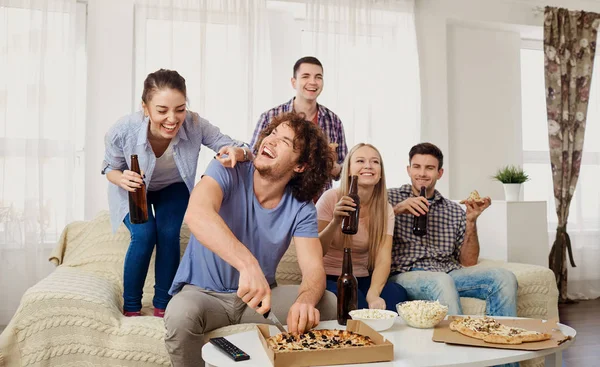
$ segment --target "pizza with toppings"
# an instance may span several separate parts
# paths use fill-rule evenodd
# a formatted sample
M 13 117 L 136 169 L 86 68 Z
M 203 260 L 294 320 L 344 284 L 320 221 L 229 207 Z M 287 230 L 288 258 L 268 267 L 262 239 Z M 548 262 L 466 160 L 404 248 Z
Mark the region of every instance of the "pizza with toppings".
M 354 347 L 361 347 L 375 344 L 368 336 L 364 336 L 347 330 L 337 330 L 323 329 L 321 330 L 311 330 L 302 334 L 292 333 L 283 333 L 272 336 L 267 339 L 267 343 L 270 348 L 276 351 L 311 350 L 336 349 Z
M 532 331 L 521 328 L 507 326 L 502 324 L 495 319 L 490 317 L 474 318 L 469 317 L 463 318 L 455 318 L 450 324 L 450 329 L 466 336 L 482 340 L 487 343 L 502 344 L 521 344 L 525 342 L 534 342 L 548 340 L 552 337 L 550 334 Z
M 477 190 L 473 190 L 470 194 L 468 198 L 460 201 L 460 202 L 458 203 L 463 204 L 467 202 L 465 201 L 472 200 L 476 202 L 483 202 L 483 200 Z

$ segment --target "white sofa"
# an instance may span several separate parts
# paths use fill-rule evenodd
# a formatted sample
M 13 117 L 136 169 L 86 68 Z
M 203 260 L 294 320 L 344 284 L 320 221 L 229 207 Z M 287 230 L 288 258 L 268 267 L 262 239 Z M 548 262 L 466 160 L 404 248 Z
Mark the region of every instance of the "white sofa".
M 70 223 L 65 229 L 50 258 L 57 266 L 56 270 L 25 293 L 15 315 L 0 337 L 0 367 L 25 366 L 169 366 L 170 362 L 164 344 L 164 320 L 152 316 L 151 301 L 153 295 L 154 265 L 151 263 L 144 291 L 143 314 L 149 316 L 128 318 L 121 315 L 123 259 L 129 242 L 129 234 L 123 225 L 115 235 L 111 234 L 108 213 L 104 212 L 92 221 Z M 482 261 L 476 266 L 501 266 L 515 272 L 519 283 L 518 314 L 522 316 L 547 319 L 558 316 L 557 305 L 558 295 L 553 274 L 550 270 L 537 266 L 500 262 Z M 280 284 L 299 283 L 300 275 L 292 245 L 278 268 L 277 279 Z M 462 298 L 463 310 L 470 314 L 482 314 L 484 309 L 482 301 Z M 229 334 L 248 329 L 253 325 L 236 325 L 214 330 L 207 337 Z M 189 239 L 189 232 L 184 225 L 181 235 L 182 253 Z M 544 365 L 540 361 L 523 365 Z

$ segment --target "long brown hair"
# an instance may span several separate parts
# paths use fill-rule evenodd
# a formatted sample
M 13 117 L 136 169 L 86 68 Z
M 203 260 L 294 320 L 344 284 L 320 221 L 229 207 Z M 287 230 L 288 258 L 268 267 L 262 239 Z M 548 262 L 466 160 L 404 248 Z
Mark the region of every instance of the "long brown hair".
M 290 128 L 294 130 L 295 136 L 293 143 L 294 149 L 298 149 L 301 152 L 297 163 L 306 165 L 305 171 L 294 175 L 288 184 L 290 186 L 293 196 L 300 201 L 308 201 L 318 195 L 330 178 L 330 173 L 333 167 L 333 159 L 331 155 L 327 140 L 321 129 L 311 122 L 307 121 L 304 113 L 289 112 L 278 115 L 272 119 L 271 123 L 261 131 L 254 150 L 256 155 L 262 142 L 266 136 L 270 135 L 273 130 L 283 123 L 288 124 Z
M 373 270 L 377 254 L 382 244 L 387 233 L 388 211 L 388 201 L 384 165 L 381 154 L 377 148 L 370 144 L 364 143 L 359 143 L 352 148 L 348 154 L 343 164 L 340 181 L 341 185 L 337 192 L 342 196 L 348 194 L 350 187 L 350 172 L 351 159 L 354 153 L 359 149 L 366 146 L 371 148 L 376 151 L 379 156 L 381 169 L 380 180 L 375 186 L 371 197 L 369 201 L 369 209 L 368 236 L 369 246 L 368 269 Z M 348 247 L 350 240 L 350 236 L 344 234 L 343 246 Z

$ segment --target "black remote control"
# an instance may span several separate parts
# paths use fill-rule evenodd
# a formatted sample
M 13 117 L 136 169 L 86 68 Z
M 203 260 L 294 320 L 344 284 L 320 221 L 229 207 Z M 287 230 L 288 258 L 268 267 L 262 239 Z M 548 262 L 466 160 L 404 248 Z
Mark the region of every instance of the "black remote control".
M 233 344 L 228 340 L 223 337 L 218 337 L 216 338 L 210 338 L 210 342 L 229 356 L 235 361 L 242 361 L 250 359 L 250 356 Z

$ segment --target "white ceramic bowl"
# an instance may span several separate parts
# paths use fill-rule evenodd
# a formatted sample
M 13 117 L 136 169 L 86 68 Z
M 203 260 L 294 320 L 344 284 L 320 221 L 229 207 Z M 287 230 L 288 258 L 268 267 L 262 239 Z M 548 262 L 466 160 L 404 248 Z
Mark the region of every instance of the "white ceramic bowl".
M 416 301 L 410 301 L 398 303 L 396 306 L 397 311 L 400 316 L 409 326 L 417 328 L 432 328 L 444 319 L 448 311 L 448 307 L 439 303 L 438 301 L 428 301 L 418 300 Z
M 387 310 L 368 309 L 352 310 L 349 313 L 353 320 L 359 320 L 363 322 L 376 331 L 382 331 L 388 329 L 393 325 L 395 320 L 398 315 L 396 312 Z

